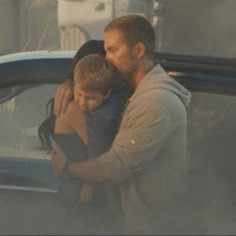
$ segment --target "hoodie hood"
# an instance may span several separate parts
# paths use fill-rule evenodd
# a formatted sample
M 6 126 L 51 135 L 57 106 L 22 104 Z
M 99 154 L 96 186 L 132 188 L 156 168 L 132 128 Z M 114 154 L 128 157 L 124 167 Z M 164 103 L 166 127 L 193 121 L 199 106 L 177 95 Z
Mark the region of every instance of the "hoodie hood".
M 160 65 L 156 65 L 149 73 L 145 75 L 136 89 L 135 93 L 133 95 L 130 99 L 131 100 L 138 95 L 142 93 L 144 93 L 148 90 L 149 91 L 153 89 L 165 89 L 175 94 L 182 102 L 185 106 L 185 107 L 189 106 L 191 99 L 191 93 L 184 87 L 178 82 L 173 78 L 168 75 Z

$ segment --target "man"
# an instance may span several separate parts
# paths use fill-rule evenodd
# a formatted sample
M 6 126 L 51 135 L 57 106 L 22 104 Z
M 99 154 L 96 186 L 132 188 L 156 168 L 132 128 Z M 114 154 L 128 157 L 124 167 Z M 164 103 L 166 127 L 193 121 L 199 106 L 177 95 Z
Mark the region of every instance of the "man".
M 178 200 L 184 191 L 184 184 L 186 176 L 186 129 L 187 125 L 186 108 L 189 104 L 191 96 L 189 92 L 172 78 L 158 65 L 154 66 L 153 57 L 155 42 L 155 35 L 151 25 L 145 18 L 137 15 L 127 15 L 115 19 L 105 28 L 104 45 L 106 52 L 106 58 L 114 64 L 128 82 L 134 91 L 126 106 L 119 130 L 109 151 L 96 158 L 73 164 L 66 164 L 63 153 L 53 144 L 57 152 L 55 158 L 57 162 L 57 166 L 60 171 L 66 171 L 69 175 L 79 177 L 87 181 L 96 182 L 105 182 L 118 183 L 126 232 L 134 234 L 139 233 L 143 234 L 156 233 L 177 233 L 173 231 L 167 231 L 173 226 L 170 215 L 174 212 L 178 204 Z M 62 94 L 66 91 L 62 88 Z

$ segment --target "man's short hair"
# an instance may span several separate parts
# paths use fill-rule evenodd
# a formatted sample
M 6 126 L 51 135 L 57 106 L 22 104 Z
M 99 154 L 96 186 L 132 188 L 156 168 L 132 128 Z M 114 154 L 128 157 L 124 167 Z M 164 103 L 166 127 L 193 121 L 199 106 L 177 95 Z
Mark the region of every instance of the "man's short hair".
M 105 32 L 112 30 L 117 30 L 123 33 L 129 45 L 132 46 L 140 42 L 144 44 L 146 49 L 145 53 L 149 58 L 153 58 L 153 56 L 155 49 L 155 33 L 153 28 L 149 21 L 143 17 L 139 15 L 125 15 L 112 20 L 105 28 Z

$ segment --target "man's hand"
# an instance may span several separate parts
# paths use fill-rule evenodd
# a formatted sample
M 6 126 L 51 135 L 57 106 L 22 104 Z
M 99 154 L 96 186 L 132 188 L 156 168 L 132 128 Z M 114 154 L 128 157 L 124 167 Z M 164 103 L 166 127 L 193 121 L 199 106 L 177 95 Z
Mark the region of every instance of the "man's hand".
M 56 175 L 59 176 L 60 176 L 64 166 L 66 162 L 66 158 L 64 153 L 58 145 L 53 141 L 51 141 L 51 143 L 53 150 L 51 157 L 52 159 L 52 165 Z
M 54 103 L 54 113 L 58 118 L 61 114 L 65 113 L 67 106 L 70 100 L 72 99 L 73 95 L 73 81 L 67 79 L 64 83 L 59 86 L 56 92 Z
M 89 204 L 91 201 L 93 196 L 94 188 L 92 185 L 87 184 L 83 184 L 81 189 L 80 192 L 80 198 L 79 200 L 80 204 L 85 205 Z

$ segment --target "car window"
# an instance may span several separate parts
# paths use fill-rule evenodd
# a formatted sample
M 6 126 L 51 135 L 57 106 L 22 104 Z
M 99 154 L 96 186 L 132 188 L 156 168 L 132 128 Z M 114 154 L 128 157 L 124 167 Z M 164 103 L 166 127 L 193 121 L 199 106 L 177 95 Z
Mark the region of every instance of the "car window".
M 38 128 L 41 123 L 47 118 L 48 114 L 47 108 L 47 104 L 54 95 L 58 85 L 50 84 L 42 85 L 35 86 L 22 92 L 16 96 L 0 105 L 0 118 L 1 122 L 0 129 L 0 157 L 5 157 L 40 158 L 45 158 L 47 159 L 51 156 L 44 150 L 40 149 L 41 145 L 38 135 Z

